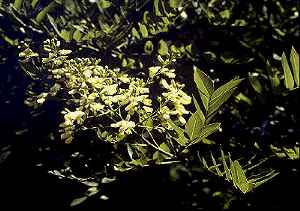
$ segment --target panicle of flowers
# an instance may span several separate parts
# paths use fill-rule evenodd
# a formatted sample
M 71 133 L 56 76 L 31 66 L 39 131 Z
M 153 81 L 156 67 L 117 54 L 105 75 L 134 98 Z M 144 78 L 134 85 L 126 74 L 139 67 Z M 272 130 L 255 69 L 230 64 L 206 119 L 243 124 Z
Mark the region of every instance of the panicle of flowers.
M 123 140 L 128 136 L 133 134 L 134 131 L 138 133 L 139 129 L 143 130 L 146 127 L 162 127 L 169 128 L 166 123 L 169 118 L 176 119 L 182 124 L 186 124 L 183 116 L 189 113 L 186 109 L 185 106 L 191 103 L 191 98 L 182 90 L 185 86 L 173 80 L 176 76 L 174 69 L 170 69 L 166 67 L 155 66 L 149 68 L 149 78 L 146 80 L 141 78 L 135 77 L 123 72 L 118 68 L 111 69 L 107 66 L 101 65 L 100 59 L 90 58 L 75 58 L 71 59 L 67 56 L 72 52 L 69 50 L 60 50 L 58 40 L 46 40 L 44 48 L 48 53 L 48 57 L 42 59 L 43 63 L 50 74 L 48 78 L 55 82 L 54 86 L 49 89 L 53 92 L 43 92 L 39 94 L 34 98 L 35 104 L 41 105 L 46 101 L 48 96 L 57 94 L 59 91 L 63 91 L 64 101 L 67 107 L 73 107 L 69 110 L 65 109 L 62 113 L 64 117 L 64 121 L 60 126 L 61 137 L 65 142 L 69 143 L 73 140 L 75 131 L 82 126 L 90 118 L 104 117 L 109 123 L 108 125 L 96 124 L 97 133 L 101 134 L 100 138 L 112 143 L 117 143 Z M 162 93 L 150 93 L 150 88 L 157 85 L 158 81 L 163 91 Z M 153 105 L 153 100 L 160 104 L 158 108 Z M 149 125 L 145 126 L 145 124 L 150 118 L 152 123 Z
M 181 124 L 185 124 L 186 122 L 185 118 L 182 116 L 190 113 L 186 110 L 185 106 L 191 103 L 191 97 L 186 94 L 182 89 L 184 88 L 184 85 L 177 82 L 176 82 L 172 79 L 170 83 L 168 83 L 165 79 L 161 79 L 160 83 L 165 90 L 162 94 L 162 97 L 160 98 L 161 106 L 159 112 L 162 121 L 168 120 L 173 116 L 177 117 L 179 121 Z

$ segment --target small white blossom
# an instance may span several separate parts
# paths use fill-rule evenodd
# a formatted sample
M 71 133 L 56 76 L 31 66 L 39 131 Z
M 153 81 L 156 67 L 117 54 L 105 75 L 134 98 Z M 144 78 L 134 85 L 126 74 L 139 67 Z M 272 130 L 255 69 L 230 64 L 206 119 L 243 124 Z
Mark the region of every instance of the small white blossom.
M 127 134 L 131 134 L 133 129 L 135 126 L 135 122 L 131 121 L 122 120 L 116 123 L 112 123 L 111 126 L 111 127 L 118 128 L 119 126 L 119 131 L 121 135 Z
M 81 111 L 75 111 L 73 112 L 69 112 L 64 115 L 65 123 L 65 125 L 73 125 L 75 121 L 78 124 L 82 123 L 83 121 L 82 117 L 86 114 L 85 113 Z

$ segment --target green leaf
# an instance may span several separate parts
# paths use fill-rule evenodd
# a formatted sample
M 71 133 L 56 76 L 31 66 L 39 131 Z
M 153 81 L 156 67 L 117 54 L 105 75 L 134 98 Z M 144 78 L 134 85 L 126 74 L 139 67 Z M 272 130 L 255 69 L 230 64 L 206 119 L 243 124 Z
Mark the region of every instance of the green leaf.
M 297 88 L 298 87 L 300 86 L 299 77 L 300 68 L 299 63 L 299 55 L 294 48 L 295 47 L 292 47 L 290 55 L 290 61 L 292 66 L 294 78 Z
M 208 117 L 214 114 L 214 112 L 218 110 L 223 103 L 225 103 L 234 92 L 236 88 L 236 86 L 244 79 L 235 79 L 228 82 L 220 87 L 212 94 L 209 104 L 208 113 Z
M 61 34 L 59 34 L 61 38 L 62 38 L 67 42 L 69 42 L 71 39 L 71 32 L 64 29 L 59 33 Z
M 143 14 L 143 21 L 146 25 L 147 24 L 149 19 L 150 19 L 149 16 L 149 11 L 145 11 Z
M 251 106 L 253 104 L 251 99 L 241 92 L 242 93 L 239 93 L 236 97 L 237 100 L 240 101 L 244 102 Z
M 60 33 L 57 27 L 57 23 L 56 25 L 54 18 L 48 14 L 47 16 L 50 24 L 51 24 L 56 33 L 59 35 Z
M 153 45 L 152 41 L 148 40 L 145 44 L 144 48 L 145 54 L 146 52 L 149 56 L 152 52 L 153 50 Z
M 205 121 L 205 117 L 200 107 L 200 106 L 197 101 L 195 97 L 194 96 L 193 94 L 192 98 L 193 96 L 193 102 L 195 106 L 196 110 L 200 116 L 201 119 L 204 123 Z
M 170 153 L 171 152 L 169 147 L 164 141 L 162 144 L 161 143 L 159 147 L 164 151 Z
M 209 96 L 214 92 L 214 85 L 212 79 L 202 71 L 198 68 L 195 65 L 194 67 L 194 80 L 198 89 L 199 89 L 204 95 Z
M 83 197 L 82 197 L 75 199 L 71 202 L 70 206 L 76 206 L 84 202 L 84 201 L 89 197 L 85 196 Z
M 132 33 L 133 37 L 137 37 L 135 38 L 140 39 L 141 38 L 138 32 L 135 28 L 134 26 L 132 29 Z
M 190 55 L 192 55 L 192 44 L 190 44 L 186 46 L 185 49 L 189 54 Z
M 270 77 L 270 79 L 271 85 L 273 89 L 277 88 L 280 84 L 280 80 L 278 74 L 278 72 L 277 71 L 273 71 L 273 69 L 269 61 L 267 59 L 266 66 L 267 72 Z
M 234 187 L 238 188 L 236 187 L 238 187 L 237 184 L 237 173 L 234 163 L 231 159 L 229 155 L 230 166 L 230 170 L 233 183 Z
M 255 91 L 260 94 L 262 93 L 263 89 L 263 88 L 259 80 L 258 81 L 258 77 L 254 76 L 250 76 L 249 79 L 250 83 Z
M 32 8 L 34 9 L 39 1 L 40 0 L 32 0 L 31 5 Z
M 264 175 L 260 177 L 252 179 L 250 179 L 251 183 L 250 184 L 254 187 L 256 188 L 257 187 L 264 183 L 273 178 L 279 174 L 279 172 L 274 171 L 276 170 L 271 170 L 271 171 Z
M 168 47 L 167 43 L 163 40 L 160 40 L 159 43 L 159 47 L 158 52 L 159 54 L 165 56 L 163 55 L 168 55 Z
M 171 8 L 176 8 L 181 7 L 182 3 L 182 0 L 169 0 L 169 4 Z
M 133 160 L 129 163 L 134 165 L 137 166 L 142 166 L 140 167 L 144 166 L 145 163 L 144 163 L 142 159 L 135 159 L 137 160 Z
M 284 77 L 285 87 L 290 90 L 294 88 L 294 82 L 292 74 L 286 57 L 285 53 L 282 54 L 282 59 L 281 61 L 284 72 Z
M 77 29 L 73 34 L 73 39 L 77 41 L 78 43 L 80 41 L 82 36 L 81 32 Z
M 196 140 L 195 140 L 188 145 L 188 146 L 201 142 L 202 140 L 203 139 L 215 132 L 219 129 L 221 124 L 219 123 L 211 123 L 213 124 L 209 124 L 201 128 L 201 130 Z
M 148 131 L 152 130 L 153 126 L 153 121 L 152 117 L 148 116 L 150 117 L 146 117 L 148 118 L 143 122 L 143 126 L 146 126 Z
M 102 9 L 106 9 L 110 7 L 111 6 L 111 2 L 106 0 L 99 0 L 97 3 L 98 7 Z
M 146 26 L 140 23 L 138 23 L 140 32 L 141 32 L 143 38 L 147 38 L 148 36 L 148 32 Z
M 165 159 L 164 154 L 159 151 L 157 151 L 153 154 L 152 159 L 156 161 L 155 163 L 158 164 L 160 164 L 162 160 L 163 161 Z
M 133 151 L 132 146 L 131 148 L 130 144 L 126 144 L 127 148 L 127 151 L 129 156 L 132 161 L 133 159 L 133 153 L 134 155 Z
M 203 104 L 205 109 L 208 110 L 208 106 L 211 94 L 213 93 L 214 89 L 213 81 L 202 71 L 195 66 L 194 67 L 194 80 L 198 89 Z
M 155 15 L 158 16 L 162 16 L 162 15 L 159 8 L 159 4 L 160 0 L 154 0 L 154 7 Z
M 194 139 L 199 137 L 201 132 L 201 128 L 203 125 L 205 120 L 199 111 L 195 111 L 197 112 L 193 113 L 187 122 L 185 126 L 185 130 L 191 140 L 195 140 Z
M 237 173 L 235 180 L 236 178 L 236 184 L 239 189 L 244 193 L 246 193 L 250 191 L 251 189 L 251 185 L 247 180 L 245 173 L 241 166 L 237 160 L 236 159 L 233 163 L 235 169 L 236 175 Z
M 189 141 L 190 140 L 186 138 L 184 134 L 185 133 L 184 129 L 181 128 L 174 124 L 174 121 L 173 123 L 170 119 L 168 122 L 175 131 L 177 133 L 178 137 L 179 138 L 175 138 L 175 139 L 178 143 L 179 144 L 182 146 L 186 146 Z
M 15 0 L 13 6 L 17 11 L 21 9 L 23 2 L 23 0 Z
M 205 168 L 209 169 L 209 167 L 205 159 L 204 158 L 203 156 L 201 160 L 202 161 L 202 165 L 203 164 Z
M 223 150 L 221 150 L 221 156 L 224 169 L 226 177 L 227 180 L 230 181 L 232 180 L 232 175 L 231 177 L 230 169 L 229 169 L 225 159 L 225 156 Z
M 218 175 L 219 176 L 223 176 L 223 175 L 220 170 L 216 161 L 213 155 L 212 154 L 211 152 L 211 158 L 214 166 L 213 166 L 216 171 Z
M 227 92 L 237 87 L 238 85 L 243 79 L 234 79 L 230 81 L 220 87 L 215 91 L 214 92 L 212 95 L 211 100 L 213 101 L 221 97 Z
M 35 19 L 36 19 L 37 23 L 41 23 L 43 21 L 47 14 L 54 10 L 60 3 L 61 2 L 53 1 L 52 2 L 41 10 L 38 14 Z

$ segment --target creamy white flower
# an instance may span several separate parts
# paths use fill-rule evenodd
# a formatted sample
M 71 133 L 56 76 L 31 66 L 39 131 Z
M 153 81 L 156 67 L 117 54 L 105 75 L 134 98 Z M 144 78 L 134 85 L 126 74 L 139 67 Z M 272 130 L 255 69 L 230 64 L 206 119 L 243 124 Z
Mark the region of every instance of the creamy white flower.
M 110 85 L 106 85 L 102 91 L 100 93 L 102 94 L 113 95 L 117 93 L 118 84 L 114 84 Z
M 65 123 L 67 125 L 73 125 L 74 122 L 78 122 L 76 123 L 79 124 L 83 122 L 84 120 L 82 118 L 85 114 L 84 112 L 80 111 L 76 111 L 72 112 L 69 112 L 64 115 Z
M 100 110 L 104 109 L 105 106 L 103 104 L 99 103 L 93 103 L 89 105 L 91 106 L 89 107 L 93 110 L 92 111 L 96 113 L 97 112 L 102 111 Z
M 150 78 L 154 78 L 154 77 L 158 72 L 161 68 L 160 66 L 153 66 L 155 67 L 150 67 L 149 70 L 149 76 Z
M 59 50 L 58 54 L 59 52 L 59 55 L 67 55 L 73 52 L 71 50 L 67 50 L 63 49 L 64 50 Z
M 85 70 L 83 73 L 84 77 L 86 78 L 90 78 L 92 76 L 93 72 L 92 70 Z
M 135 126 L 135 122 L 131 121 L 122 120 L 116 123 L 112 123 L 110 127 L 119 128 L 119 131 L 121 135 L 127 134 L 131 134 L 133 129 Z
M 152 113 L 153 112 L 153 108 L 147 106 L 143 106 L 143 109 L 148 113 Z
M 161 81 L 160 81 L 162 86 L 166 89 L 170 89 L 170 86 L 165 79 L 161 79 Z

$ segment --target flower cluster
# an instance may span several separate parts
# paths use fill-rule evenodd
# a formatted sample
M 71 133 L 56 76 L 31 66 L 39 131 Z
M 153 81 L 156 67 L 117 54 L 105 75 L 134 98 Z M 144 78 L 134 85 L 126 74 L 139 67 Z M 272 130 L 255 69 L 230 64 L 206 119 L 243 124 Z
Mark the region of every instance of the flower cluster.
M 123 140 L 134 132 L 137 134 L 146 127 L 149 129 L 157 127 L 162 128 L 169 128 L 166 120 L 171 118 L 183 124 L 186 122 L 183 116 L 189 113 L 186 109 L 185 106 L 191 103 L 191 98 L 182 90 L 185 86 L 173 80 L 176 78 L 175 70 L 164 67 L 155 66 L 149 68 L 149 75 L 148 79 L 138 78 L 123 72 L 118 68 L 113 69 L 100 65 L 100 60 L 91 58 L 79 58 L 69 59 L 68 55 L 72 53 L 70 50 L 60 50 L 57 46 L 57 42 L 47 40 L 44 49 L 48 52 L 48 57 L 41 59 L 49 72 L 49 78 L 56 82 L 55 87 L 60 80 L 62 87 L 50 88 L 54 90 L 51 95 L 59 90 L 63 90 L 67 108 L 62 113 L 64 116 L 64 122 L 60 125 L 61 138 L 68 143 L 72 141 L 74 135 L 74 131 L 85 125 L 86 120 L 96 118 L 107 119 L 106 123 L 97 123 L 89 127 L 97 128 L 97 134 L 101 134 L 99 137 L 111 143 L 117 143 Z M 37 105 L 42 105 L 47 99 L 50 93 L 44 92 L 33 98 Z M 150 88 L 158 84 L 160 85 L 163 91 L 162 93 L 150 93 Z M 153 101 L 160 104 L 158 107 L 154 105 Z
M 152 107 L 152 101 L 149 96 L 149 89 L 146 84 L 142 79 L 131 77 L 117 69 L 110 69 L 106 66 L 99 66 L 99 60 L 91 62 L 91 59 L 71 59 L 66 61 L 64 67 L 52 70 L 51 71 L 55 78 L 59 78 L 64 80 L 69 94 L 74 101 L 78 105 L 77 110 L 85 113 L 87 117 L 104 115 L 108 116 L 116 122 L 111 124 L 111 127 L 121 127 L 119 132 L 123 135 L 130 134 L 131 130 L 125 127 L 124 124 L 130 120 L 135 113 L 143 111 L 144 114 L 140 120 L 148 118 L 153 110 Z M 111 142 L 115 142 L 120 141 L 120 136 L 118 135 L 112 138 Z M 76 122 L 77 126 L 82 123 Z M 124 116 L 128 121 L 123 120 Z M 66 114 L 65 115 L 65 122 L 66 120 Z M 65 126 L 69 124 L 64 124 Z
M 162 93 L 162 97 L 160 98 L 161 104 L 162 105 L 159 111 L 159 114 L 162 120 L 162 121 L 167 120 L 169 120 L 171 116 L 177 116 L 177 117 L 180 122 L 180 123 L 185 124 L 186 122 L 185 118 L 182 116 L 189 113 L 190 112 L 186 110 L 185 105 L 187 105 L 191 103 L 191 97 L 186 94 L 182 89 L 185 85 L 177 83 L 173 79 L 169 84 L 165 79 L 161 79 L 161 84 L 166 90 L 167 91 Z M 171 104 L 173 108 L 170 108 L 170 106 L 167 106 Z

